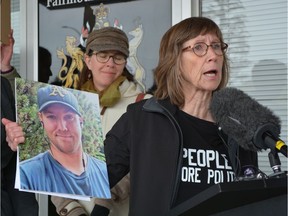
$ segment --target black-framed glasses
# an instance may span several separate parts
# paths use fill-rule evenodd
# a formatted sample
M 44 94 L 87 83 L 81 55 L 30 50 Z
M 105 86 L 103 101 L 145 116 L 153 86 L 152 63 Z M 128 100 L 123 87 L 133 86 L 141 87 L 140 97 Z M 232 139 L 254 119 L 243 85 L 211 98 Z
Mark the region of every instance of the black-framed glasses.
M 93 55 L 95 55 L 98 62 L 102 63 L 106 63 L 108 62 L 110 58 L 112 58 L 114 63 L 118 65 L 122 65 L 122 64 L 126 63 L 126 57 L 124 55 L 120 54 L 109 55 L 108 53 L 104 52 L 93 52 Z
M 207 54 L 208 48 L 211 47 L 215 53 L 216 55 L 221 56 L 227 51 L 228 45 L 229 44 L 219 42 L 213 43 L 212 43 L 209 45 L 203 42 L 200 42 L 193 45 L 194 46 L 189 46 L 182 49 L 182 51 L 193 51 L 197 56 L 201 57 Z

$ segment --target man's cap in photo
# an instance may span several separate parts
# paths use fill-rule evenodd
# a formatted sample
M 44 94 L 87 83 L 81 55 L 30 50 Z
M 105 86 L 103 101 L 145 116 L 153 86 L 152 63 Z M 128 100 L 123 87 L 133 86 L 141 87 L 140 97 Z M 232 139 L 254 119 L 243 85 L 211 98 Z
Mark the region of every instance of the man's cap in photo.
M 76 113 L 80 116 L 81 116 L 77 99 L 74 94 L 69 91 L 54 85 L 47 85 L 49 86 L 42 87 L 38 89 L 37 97 L 38 103 L 39 112 L 41 112 L 46 109 L 49 105 L 56 104 L 61 104 L 66 106 Z

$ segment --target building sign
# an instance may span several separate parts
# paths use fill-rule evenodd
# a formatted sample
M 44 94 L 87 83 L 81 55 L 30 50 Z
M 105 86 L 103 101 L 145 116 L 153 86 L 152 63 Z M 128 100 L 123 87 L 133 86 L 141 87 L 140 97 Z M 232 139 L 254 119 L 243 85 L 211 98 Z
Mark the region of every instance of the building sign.
M 123 2 L 127 2 L 134 1 L 136 0 L 39 0 L 39 3 L 46 7 L 46 8 L 51 10 L 54 9 L 61 9 L 78 7 L 82 7 L 86 5 L 99 5 L 100 3 L 107 4 L 118 3 Z

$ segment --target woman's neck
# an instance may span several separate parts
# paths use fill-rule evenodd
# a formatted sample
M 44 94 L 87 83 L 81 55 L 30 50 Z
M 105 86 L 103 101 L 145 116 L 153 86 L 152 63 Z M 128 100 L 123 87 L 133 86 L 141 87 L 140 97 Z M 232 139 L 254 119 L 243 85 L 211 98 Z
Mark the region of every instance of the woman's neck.
M 209 109 L 212 96 L 212 93 L 210 92 L 195 92 L 193 95 L 193 93 L 188 96 L 185 97 L 185 101 L 184 106 L 180 109 L 190 115 L 191 115 L 196 117 L 207 121 L 214 122 L 213 118 Z

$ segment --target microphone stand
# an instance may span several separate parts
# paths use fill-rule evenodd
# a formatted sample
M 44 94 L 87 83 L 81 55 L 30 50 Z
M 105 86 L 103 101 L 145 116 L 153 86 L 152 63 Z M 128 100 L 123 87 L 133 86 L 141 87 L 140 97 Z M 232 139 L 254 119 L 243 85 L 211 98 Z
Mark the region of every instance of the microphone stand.
M 281 171 L 281 161 L 280 161 L 278 153 L 276 149 L 271 149 L 271 150 L 268 154 L 270 165 L 273 171 L 274 172 L 267 177 L 272 178 L 277 178 L 284 177 L 288 174 L 287 173 L 286 171 Z

